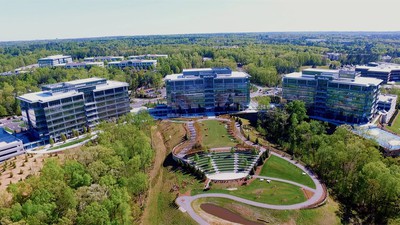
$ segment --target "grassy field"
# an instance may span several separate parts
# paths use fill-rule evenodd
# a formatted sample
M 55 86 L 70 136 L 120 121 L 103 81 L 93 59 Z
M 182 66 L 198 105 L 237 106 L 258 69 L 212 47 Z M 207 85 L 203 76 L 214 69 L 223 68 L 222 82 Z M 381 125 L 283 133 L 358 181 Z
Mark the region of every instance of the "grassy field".
M 200 123 L 202 139 L 202 144 L 210 148 L 223 147 L 233 147 L 237 144 L 235 140 L 232 141 L 233 137 L 230 136 L 228 132 L 225 124 L 219 121 L 213 120 L 207 120 Z
M 400 135 L 400 116 L 397 116 L 397 117 L 393 122 L 391 126 L 386 126 L 385 128 L 399 135 Z
M 306 201 L 306 199 L 302 191 L 299 187 L 289 184 L 275 181 L 271 181 L 271 184 L 264 181 L 254 180 L 250 185 L 238 187 L 238 189 L 231 191 L 224 189 L 218 189 L 217 185 L 213 185 L 209 191 L 204 192 L 201 190 L 196 190 L 192 191 L 192 195 L 202 193 L 223 193 L 228 194 L 247 199 L 258 202 L 277 205 L 289 205 L 299 203 Z
M 193 202 L 193 206 L 196 211 L 200 208 L 199 205 L 203 203 L 212 203 L 230 210 L 240 215 L 245 218 L 250 220 L 261 219 L 268 222 L 268 224 L 285 224 L 308 225 L 312 224 L 319 225 L 335 225 L 340 224 L 340 218 L 336 215 L 336 211 L 338 211 L 338 204 L 331 199 L 329 199 L 325 205 L 315 209 L 295 210 L 279 210 L 265 209 L 247 205 L 243 203 L 241 203 L 227 199 L 219 198 L 203 198 L 197 200 Z
M 302 175 L 303 171 L 294 165 L 287 161 L 276 156 L 272 155 L 265 163 L 260 174 L 262 176 L 266 176 L 280 178 L 293 181 L 307 186 L 312 188 L 316 188 L 315 185 L 312 180 L 308 175 Z
M 92 136 L 90 135 L 88 136 L 87 136 L 83 138 L 78 139 L 64 144 L 50 148 L 49 150 L 53 150 L 62 148 L 74 145 L 75 144 L 82 142 L 91 138 Z

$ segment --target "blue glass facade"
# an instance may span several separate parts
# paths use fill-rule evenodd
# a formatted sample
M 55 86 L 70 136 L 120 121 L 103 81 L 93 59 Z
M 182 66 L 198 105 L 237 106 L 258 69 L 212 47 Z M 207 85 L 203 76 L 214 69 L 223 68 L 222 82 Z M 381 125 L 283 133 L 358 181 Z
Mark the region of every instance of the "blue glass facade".
M 108 119 L 120 116 L 130 111 L 128 89 L 128 83 L 109 81 L 105 79 L 93 78 L 88 79 L 62 83 L 42 87 L 43 91 L 24 95 L 18 97 L 21 103 L 21 109 L 23 118 L 29 130 L 37 138 L 46 140 L 50 137 L 55 139 L 59 139 L 61 134 L 71 135 L 73 129 L 82 131 L 84 127 L 91 127 L 97 125 L 100 120 Z
M 182 74 L 178 74 L 168 75 L 166 78 L 167 104 L 174 110 L 195 111 L 215 111 L 238 110 L 247 109 L 250 102 L 250 88 L 249 75 L 243 72 L 233 72 L 228 68 L 208 68 L 206 69 L 200 69 L 184 70 Z
M 348 72 L 343 72 L 343 76 L 337 71 L 323 71 L 320 73 L 313 73 L 309 71 L 303 71 L 303 73 L 294 73 L 283 76 L 283 97 L 289 101 L 296 100 L 301 100 L 305 102 L 308 112 L 310 116 L 348 123 L 365 123 L 371 120 L 377 111 L 377 103 L 380 85 L 382 80 L 371 78 L 365 78 L 357 77 L 355 73 L 350 77 Z

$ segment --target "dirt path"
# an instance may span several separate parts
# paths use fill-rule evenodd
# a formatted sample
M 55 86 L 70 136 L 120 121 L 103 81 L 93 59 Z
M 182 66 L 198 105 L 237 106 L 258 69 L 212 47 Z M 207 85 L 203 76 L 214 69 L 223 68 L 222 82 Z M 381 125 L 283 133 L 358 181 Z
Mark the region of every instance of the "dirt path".
M 149 224 L 150 217 L 154 215 L 151 211 L 156 210 L 147 206 L 155 206 L 157 199 L 157 193 L 161 190 L 162 186 L 163 174 L 161 167 L 163 163 L 166 156 L 167 150 L 164 144 L 162 136 L 159 130 L 155 129 L 152 135 L 152 147 L 155 151 L 155 158 L 154 162 L 153 167 L 149 173 L 149 190 L 146 202 L 146 206 L 143 213 L 140 224 Z

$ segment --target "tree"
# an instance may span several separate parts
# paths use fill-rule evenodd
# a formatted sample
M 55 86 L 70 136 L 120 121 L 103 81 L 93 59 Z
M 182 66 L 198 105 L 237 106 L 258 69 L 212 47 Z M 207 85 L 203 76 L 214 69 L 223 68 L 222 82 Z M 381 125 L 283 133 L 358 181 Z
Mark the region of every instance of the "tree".
M 196 162 L 200 160 L 198 159 L 200 159 L 198 154 L 196 153 L 194 157 L 194 159 Z
M 50 138 L 49 141 L 50 146 L 53 147 L 54 143 L 54 139 L 52 138 Z
M 61 140 L 65 143 L 67 139 L 65 134 L 61 134 Z
M 98 224 L 106 225 L 111 224 L 109 216 L 106 207 L 102 205 L 97 202 L 92 203 L 86 207 L 85 207 L 83 211 L 79 213 L 79 215 L 77 218 L 77 223 L 79 224 L 94 225 L 100 225 Z
M 236 153 L 235 152 L 235 148 L 233 147 L 231 147 L 230 152 L 232 154 Z
M 260 111 L 269 109 L 271 100 L 269 96 L 262 96 L 257 98 L 259 99 L 257 100 L 258 104 L 258 110 L 260 110 Z
M 83 126 L 83 133 L 86 134 L 87 132 L 87 127 L 85 126 Z
M 79 132 L 77 130 L 73 129 L 72 131 L 73 137 L 78 137 L 79 136 Z
M 258 146 L 259 142 L 258 136 L 255 141 L 255 145 L 256 143 Z

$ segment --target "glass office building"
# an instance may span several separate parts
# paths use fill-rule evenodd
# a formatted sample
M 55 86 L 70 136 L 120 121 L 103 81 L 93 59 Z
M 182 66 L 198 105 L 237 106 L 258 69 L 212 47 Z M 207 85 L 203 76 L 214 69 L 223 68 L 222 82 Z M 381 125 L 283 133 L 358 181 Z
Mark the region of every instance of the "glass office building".
M 45 58 L 40 58 L 38 61 L 39 68 L 40 67 L 53 67 L 59 65 L 70 63 L 72 63 L 72 57 L 67 55 L 53 55 Z
M 400 80 L 400 64 L 389 63 L 385 62 L 381 62 L 375 63 L 376 62 L 371 62 L 364 66 L 357 66 L 354 71 L 360 72 L 362 77 L 370 77 L 379 79 L 383 80 L 383 84 L 385 84 L 389 82 L 399 82 Z
M 231 111 L 242 110 L 248 108 L 250 101 L 250 88 L 249 75 L 244 72 L 235 72 L 228 68 L 205 68 L 201 69 L 191 69 L 183 70 L 183 74 L 177 74 L 167 75 L 165 79 L 167 95 L 167 104 L 175 111 L 182 113 L 193 112 L 216 111 Z
M 50 137 L 59 140 L 61 133 L 70 136 L 73 130 L 83 131 L 83 127 L 92 127 L 98 124 L 102 120 L 118 117 L 130 111 L 128 89 L 128 84 L 124 82 L 111 81 L 101 78 L 90 78 L 86 79 L 48 85 L 42 87 L 42 91 L 23 95 L 19 97 L 23 119 L 27 125 L 28 129 L 37 139 L 48 140 Z
M 325 70 L 321 69 L 307 69 L 299 73 L 294 73 L 288 74 L 283 77 L 283 97 L 289 101 L 296 100 L 301 100 L 305 102 L 309 115 L 315 118 L 348 123 L 365 123 L 371 120 L 377 112 L 377 102 L 379 94 L 379 90 L 382 80 L 374 78 L 361 77 L 354 71 Z

